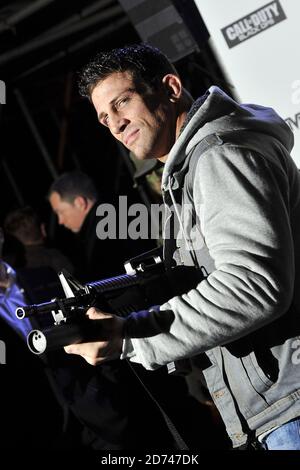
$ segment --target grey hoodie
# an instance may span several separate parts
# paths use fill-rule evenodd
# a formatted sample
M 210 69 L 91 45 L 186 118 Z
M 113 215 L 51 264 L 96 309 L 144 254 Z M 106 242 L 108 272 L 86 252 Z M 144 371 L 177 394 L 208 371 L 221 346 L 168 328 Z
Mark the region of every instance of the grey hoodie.
M 196 101 L 188 116 L 186 124 L 170 153 L 164 169 L 162 184 L 166 205 L 171 214 L 175 201 L 180 201 L 181 210 L 177 210 L 175 216 L 181 218 L 181 228 L 178 232 L 173 257 L 177 264 L 202 265 L 206 256 L 209 275 L 186 294 L 174 297 L 160 307 L 160 311 L 149 314 L 152 337 L 139 338 L 139 312 L 131 315 L 128 337 L 124 342 L 123 355 L 151 370 L 180 358 L 193 357 L 205 352 L 210 361 L 203 371 L 211 394 L 223 418 L 234 446 L 245 443 L 251 433 L 258 435 L 300 415 L 300 298 L 298 289 L 300 253 L 300 189 L 299 172 L 289 154 L 293 144 L 293 136 L 287 125 L 272 109 L 254 105 L 239 105 L 217 87 L 210 87 L 206 100 L 199 106 Z M 161 316 L 168 312 L 168 327 L 162 328 Z M 153 335 L 154 324 L 158 334 Z

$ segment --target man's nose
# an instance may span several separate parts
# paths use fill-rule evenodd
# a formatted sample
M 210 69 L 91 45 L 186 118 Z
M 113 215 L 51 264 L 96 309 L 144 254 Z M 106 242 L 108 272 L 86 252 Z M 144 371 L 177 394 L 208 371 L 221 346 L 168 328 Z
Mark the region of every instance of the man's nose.
M 110 119 L 110 129 L 113 134 L 118 134 L 123 133 L 129 123 L 129 120 L 123 117 L 115 116 Z

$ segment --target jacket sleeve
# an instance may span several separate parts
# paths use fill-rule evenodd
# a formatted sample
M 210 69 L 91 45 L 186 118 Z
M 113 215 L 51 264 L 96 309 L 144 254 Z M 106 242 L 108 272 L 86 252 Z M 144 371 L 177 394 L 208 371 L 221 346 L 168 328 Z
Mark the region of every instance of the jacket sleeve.
M 226 144 L 202 155 L 198 162 L 194 184 L 194 199 L 196 212 L 199 218 L 203 235 L 211 256 L 215 262 L 216 269 L 194 289 L 181 296 L 174 297 L 160 307 L 161 315 L 167 310 L 173 312 L 173 318 L 168 330 L 146 338 L 133 338 L 124 341 L 124 356 L 142 364 L 149 370 L 184 357 L 189 357 L 240 338 L 274 320 L 287 311 L 291 303 L 294 283 L 294 261 L 293 242 L 289 212 L 289 187 L 286 174 L 278 167 L 254 152 Z

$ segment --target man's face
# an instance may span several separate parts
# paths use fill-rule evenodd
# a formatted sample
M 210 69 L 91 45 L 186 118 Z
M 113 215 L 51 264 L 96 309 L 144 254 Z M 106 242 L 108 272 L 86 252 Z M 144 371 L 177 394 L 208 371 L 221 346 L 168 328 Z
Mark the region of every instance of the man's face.
M 58 218 L 58 223 L 65 226 L 68 229 L 75 233 L 79 232 L 82 225 L 84 221 L 86 214 L 77 203 L 76 197 L 72 203 L 67 201 L 63 200 L 57 192 L 52 192 L 49 198 L 49 201 L 53 210 L 56 214 Z
M 169 152 L 175 141 L 176 121 L 174 110 L 167 97 L 167 93 L 163 90 L 144 93 L 137 91 L 136 86 L 129 72 L 115 72 L 97 84 L 91 95 L 92 101 L 97 113 L 98 117 L 100 123 L 109 128 L 114 137 L 124 144 L 140 160 L 165 157 Z

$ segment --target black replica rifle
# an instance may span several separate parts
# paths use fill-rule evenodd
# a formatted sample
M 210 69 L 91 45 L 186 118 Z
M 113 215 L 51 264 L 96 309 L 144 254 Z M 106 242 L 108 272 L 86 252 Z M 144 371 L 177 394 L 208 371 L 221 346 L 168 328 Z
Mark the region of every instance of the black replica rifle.
M 56 299 L 43 303 L 24 306 L 16 308 L 16 317 L 21 320 L 26 317 L 31 318 L 39 327 L 30 331 L 27 337 L 27 343 L 29 348 L 33 353 L 38 354 L 57 349 L 70 344 L 96 339 L 99 332 L 96 327 L 96 323 L 89 320 L 85 314 L 88 309 L 93 306 L 102 310 L 124 317 L 128 316 L 131 312 L 145 309 L 155 305 L 161 305 L 173 295 L 159 251 L 155 249 L 134 258 L 124 264 L 126 273 L 110 278 L 88 283 L 84 285 L 63 269 L 58 275 L 66 297 L 62 299 Z
M 165 270 L 161 254 L 161 249 L 155 249 L 134 258 L 124 264 L 126 273 L 115 277 L 88 283 L 84 285 L 64 270 L 58 274 L 64 292 L 66 297 L 62 299 L 55 299 L 49 302 L 18 307 L 16 311 L 16 317 L 21 320 L 26 317 L 30 318 L 38 324 L 40 328 L 31 330 L 27 337 L 27 343 L 30 350 L 34 353 L 39 355 L 49 351 L 58 349 L 71 344 L 87 341 L 97 340 L 101 331 L 96 325 L 96 321 L 91 321 L 86 315 L 86 311 L 93 306 L 107 312 L 126 317 L 132 312 L 147 309 L 155 305 L 160 305 L 175 295 L 179 295 L 196 286 L 203 277 L 202 271 L 191 267 L 181 266 L 169 271 Z M 174 424 L 159 402 L 145 384 L 133 366 L 128 362 L 130 367 L 145 391 L 158 408 L 179 450 L 189 449 Z M 182 375 L 190 371 L 188 360 L 174 361 L 167 366 L 168 373 Z

